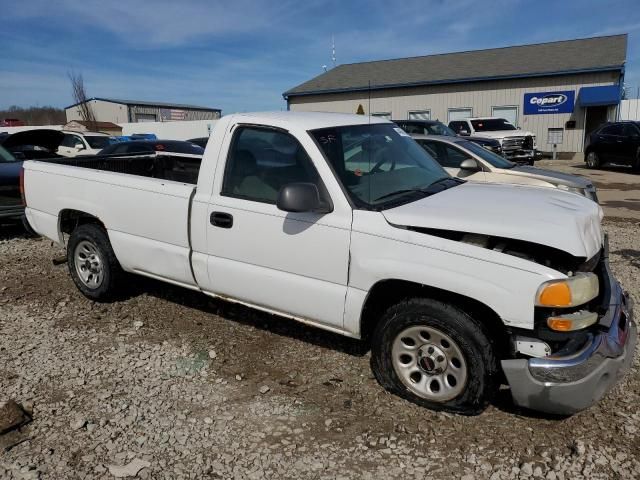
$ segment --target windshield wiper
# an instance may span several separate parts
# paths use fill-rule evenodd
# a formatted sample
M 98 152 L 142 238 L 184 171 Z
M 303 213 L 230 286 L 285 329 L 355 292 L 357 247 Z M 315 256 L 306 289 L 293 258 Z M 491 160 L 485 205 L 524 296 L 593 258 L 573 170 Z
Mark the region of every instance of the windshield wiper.
M 378 201 L 389 197 L 406 193 L 426 193 L 424 189 L 418 188 L 414 188 L 412 189 L 406 189 L 394 191 L 383 195 L 375 199 L 374 200 L 374 201 Z

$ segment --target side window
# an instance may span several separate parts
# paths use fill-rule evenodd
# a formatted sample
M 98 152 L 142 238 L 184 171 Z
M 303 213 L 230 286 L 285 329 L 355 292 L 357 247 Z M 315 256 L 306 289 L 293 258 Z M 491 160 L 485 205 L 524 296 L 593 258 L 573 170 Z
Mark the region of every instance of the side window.
M 442 145 L 442 153 L 444 154 L 444 158 L 438 160 L 441 165 L 446 168 L 460 168 L 461 163 L 465 160 L 471 158 L 471 157 L 460 150 L 452 146 L 448 145 Z
M 60 145 L 66 147 L 74 147 L 75 145 L 75 135 L 67 134 L 65 134 L 63 139 Z
M 407 133 L 412 134 L 424 134 L 425 130 L 423 126 L 414 124 L 405 124 L 404 128 L 403 128 Z
M 73 147 L 79 147 L 83 148 L 85 147 L 84 143 L 80 137 L 75 135 L 71 135 L 73 138 Z
M 461 130 L 465 129 L 469 130 L 468 129 L 465 122 L 459 121 L 453 121 L 449 123 L 449 127 L 457 133 L 455 134 L 459 134 Z
M 300 182 L 315 183 L 322 193 L 319 177 L 309 157 L 304 149 L 294 137 L 284 131 L 253 127 L 239 127 L 234 134 L 227 161 L 221 194 L 225 196 L 235 197 L 253 201 L 275 204 L 280 190 L 285 184 Z
M 623 131 L 623 135 L 629 137 L 629 136 L 638 135 L 640 133 L 635 125 L 631 124 L 624 124 Z
M 614 124 L 604 127 L 600 133 L 604 135 L 622 135 L 622 129 L 621 125 L 617 124 Z
M 446 159 L 446 154 L 443 150 L 443 144 L 433 141 L 422 141 L 418 143 L 439 163 L 443 165 L 443 159 Z

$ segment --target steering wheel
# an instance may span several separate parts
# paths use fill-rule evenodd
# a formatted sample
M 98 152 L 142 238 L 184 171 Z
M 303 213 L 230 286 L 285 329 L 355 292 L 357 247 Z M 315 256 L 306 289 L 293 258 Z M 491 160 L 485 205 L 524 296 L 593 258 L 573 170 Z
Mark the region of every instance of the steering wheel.
M 394 157 L 390 158 L 388 157 L 384 157 L 373 166 L 369 173 L 371 174 L 380 172 L 381 171 L 381 167 L 387 163 L 390 162 L 390 167 L 389 171 L 393 171 L 395 169 L 396 163 L 396 158 Z

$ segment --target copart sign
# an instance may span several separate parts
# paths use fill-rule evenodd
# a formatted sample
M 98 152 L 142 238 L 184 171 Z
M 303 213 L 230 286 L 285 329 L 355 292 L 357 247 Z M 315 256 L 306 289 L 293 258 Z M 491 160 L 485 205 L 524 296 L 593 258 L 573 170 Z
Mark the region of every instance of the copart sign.
M 575 91 L 569 91 L 529 93 L 524 95 L 524 106 L 523 110 L 525 115 L 538 114 L 545 114 L 568 113 L 573 112 L 575 100 Z

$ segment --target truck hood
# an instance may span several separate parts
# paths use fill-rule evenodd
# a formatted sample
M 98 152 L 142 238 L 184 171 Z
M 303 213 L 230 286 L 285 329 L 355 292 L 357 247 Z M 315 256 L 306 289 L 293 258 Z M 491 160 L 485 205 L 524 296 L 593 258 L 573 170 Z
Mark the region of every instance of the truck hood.
M 594 202 L 578 195 L 548 188 L 511 185 L 487 184 L 468 182 L 411 203 L 381 212 L 387 221 L 392 225 L 481 234 L 531 242 L 559 249 L 577 257 L 591 258 L 601 249 L 603 239 L 601 227 L 602 209 Z
M 576 175 L 568 174 L 546 169 L 543 169 L 531 166 L 517 166 L 507 170 L 508 173 L 514 175 L 523 176 L 549 182 L 555 184 L 565 185 L 571 187 L 584 189 L 592 185 L 592 182 L 582 177 Z
M 489 138 L 498 139 L 502 139 L 508 137 L 514 137 L 535 136 L 532 132 L 520 130 L 505 130 L 501 131 L 488 131 L 476 132 L 474 136 Z

